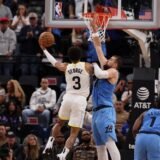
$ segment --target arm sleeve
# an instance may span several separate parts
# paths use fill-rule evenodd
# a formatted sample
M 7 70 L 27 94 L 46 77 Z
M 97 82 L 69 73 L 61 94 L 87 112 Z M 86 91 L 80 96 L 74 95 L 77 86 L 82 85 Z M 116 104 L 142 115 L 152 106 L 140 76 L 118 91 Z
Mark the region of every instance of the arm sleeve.
M 93 63 L 95 76 L 99 79 L 107 79 L 109 75 L 107 70 L 103 71 L 96 63 Z
M 47 58 L 50 63 L 55 67 L 55 65 L 57 61 L 45 48 L 43 51 Z

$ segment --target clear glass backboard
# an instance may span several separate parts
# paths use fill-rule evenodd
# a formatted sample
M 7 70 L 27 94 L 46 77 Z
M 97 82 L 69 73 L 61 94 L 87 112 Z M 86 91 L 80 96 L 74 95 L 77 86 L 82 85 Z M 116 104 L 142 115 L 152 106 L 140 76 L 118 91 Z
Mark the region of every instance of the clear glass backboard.
M 138 0 L 45 0 L 45 22 L 46 26 L 48 26 L 58 28 L 86 28 L 85 22 L 83 20 L 82 14 L 86 12 L 95 12 L 97 6 L 103 6 L 104 9 L 103 12 L 110 11 L 113 13 L 113 17 L 111 19 L 107 28 L 112 29 L 127 29 L 125 28 L 132 29 L 155 29 L 160 28 L 160 0 L 142 0 L 144 1 Z

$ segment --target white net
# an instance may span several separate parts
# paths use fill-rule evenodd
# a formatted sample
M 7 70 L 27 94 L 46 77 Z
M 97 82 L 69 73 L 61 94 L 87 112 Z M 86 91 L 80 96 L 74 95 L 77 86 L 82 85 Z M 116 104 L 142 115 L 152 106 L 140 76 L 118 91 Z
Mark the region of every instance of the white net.
M 103 13 L 102 14 L 98 14 L 100 15 L 96 17 L 96 23 L 98 28 L 97 29 L 98 35 L 99 33 L 99 37 L 101 41 L 101 42 L 105 42 L 105 37 L 106 29 L 108 25 L 109 19 L 110 21 L 111 16 Z M 83 18 L 86 25 L 89 30 L 90 34 L 89 38 L 87 39 L 90 41 L 92 41 L 93 37 L 92 39 L 92 33 L 93 33 L 91 25 L 90 26 L 90 21 L 91 21 L 94 15 L 94 13 L 84 13 Z

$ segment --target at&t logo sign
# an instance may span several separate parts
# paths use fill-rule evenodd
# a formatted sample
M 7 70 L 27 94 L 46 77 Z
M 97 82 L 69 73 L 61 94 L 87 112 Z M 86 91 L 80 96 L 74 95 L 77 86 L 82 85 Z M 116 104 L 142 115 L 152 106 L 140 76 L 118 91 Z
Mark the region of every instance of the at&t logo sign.
M 149 96 L 149 91 L 146 87 L 142 87 L 138 89 L 137 94 L 138 99 L 140 99 L 142 101 L 147 100 Z
M 142 102 L 135 102 L 134 107 L 134 108 L 145 109 L 149 109 L 151 104 L 151 102 L 145 102 L 149 97 L 150 94 L 148 89 L 145 87 L 140 87 L 137 91 L 136 96 L 137 94 L 137 98 Z

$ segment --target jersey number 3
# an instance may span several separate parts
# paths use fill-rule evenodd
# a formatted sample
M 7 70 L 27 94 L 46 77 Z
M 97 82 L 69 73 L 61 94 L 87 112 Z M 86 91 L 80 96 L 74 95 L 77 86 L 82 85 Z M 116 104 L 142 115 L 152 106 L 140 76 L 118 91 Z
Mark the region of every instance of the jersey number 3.
M 74 89 L 79 90 L 81 88 L 80 77 L 76 76 L 75 75 L 72 79 L 75 83 L 75 85 L 73 87 Z

